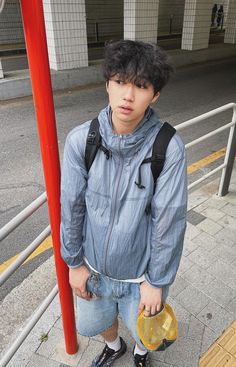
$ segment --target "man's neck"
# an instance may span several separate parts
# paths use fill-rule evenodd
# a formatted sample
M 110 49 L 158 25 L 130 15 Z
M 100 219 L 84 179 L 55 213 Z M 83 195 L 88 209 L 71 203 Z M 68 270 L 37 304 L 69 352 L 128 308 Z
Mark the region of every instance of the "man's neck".
M 112 118 L 111 119 L 114 132 L 119 135 L 124 135 L 131 134 L 136 128 L 140 123 L 142 120 L 144 116 L 138 121 L 130 122 L 126 124 L 127 123 L 122 123 L 122 121 L 116 121 L 112 114 Z

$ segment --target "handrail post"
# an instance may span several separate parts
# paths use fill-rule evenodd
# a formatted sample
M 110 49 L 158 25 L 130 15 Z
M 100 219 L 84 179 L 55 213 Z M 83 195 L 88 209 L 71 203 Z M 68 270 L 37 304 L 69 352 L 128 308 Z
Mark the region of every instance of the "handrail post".
M 228 193 L 231 176 L 235 159 L 236 151 L 236 105 L 234 105 L 233 108 L 233 114 L 232 121 L 235 124 L 231 127 L 225 156 L 225 161 L 226 166 L 222 171 L 219 187 L 218 196 L 224 196 Z
M 78 346 L 76 331 L 72 291 L 69 284 L 68 273 L 68 269 L 66 265 L 63 261 L 60 254 L 60 167 L 56 127 L 51 83 L 49 65 L 44 17 L 42 0 L 20 0 L 25 39 L 34 100 L 39 137 L 48 202 L 50 221 L 54 251 L 56 269 L 59 291 L 66 348 L 67 354 L 73 354 L 77 352 Z

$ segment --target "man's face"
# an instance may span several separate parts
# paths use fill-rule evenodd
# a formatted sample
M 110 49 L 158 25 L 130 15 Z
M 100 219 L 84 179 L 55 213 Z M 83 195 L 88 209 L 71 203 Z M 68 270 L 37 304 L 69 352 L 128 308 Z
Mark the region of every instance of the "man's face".
M 144 116 L 146 110 L 148 106 L 156 101 L 159 96 L 159 91 L 154 97 L 154 90 L 152 85 L 147 83 L 139 84 L 134 84 L 130 82 L 125 81 L 117 75 L 112 77 L 107 84 L 107 90 L 109 97 L 109 102 L 111 106 L 112 110 L 112 120 L 114 125 L 118 124 L 129 130 L 129 126 L 131 131 L 135 129 Z

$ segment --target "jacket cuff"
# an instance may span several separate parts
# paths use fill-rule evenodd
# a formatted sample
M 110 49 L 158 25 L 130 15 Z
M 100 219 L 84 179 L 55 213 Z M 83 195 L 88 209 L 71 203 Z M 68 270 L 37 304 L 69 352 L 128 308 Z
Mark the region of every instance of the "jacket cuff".
M 69 265 L 67 264 L 70 269 L 74 269 L 79 267 L 83 265 L 85 265 L 85 264 L 84 260 L 81 260 L 78 264 L 74 265 Z
M 159 289 L 170 285 L 167 284 L 158 284 L 158 282 L 153 283 L 153 281 L 152 283 L 149 277 L 147 272 L 146 274 L 145 272 L 145 279 L 150 286 L 154 288 L 159 288 Z

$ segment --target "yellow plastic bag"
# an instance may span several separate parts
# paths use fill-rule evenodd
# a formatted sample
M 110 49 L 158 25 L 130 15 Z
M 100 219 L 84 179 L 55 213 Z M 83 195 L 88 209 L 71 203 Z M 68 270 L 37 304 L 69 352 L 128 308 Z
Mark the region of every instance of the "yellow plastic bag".
M 165 304 L 160 312 L 153 316 L 144 316 L 144 311 L 138 316 L 136 327 L 138 336 L 142 342 L 145 347 L 150 350 L 164 350 L 177 339 L 178 333 L 178 323 L 174 313 L 170 305 Z

